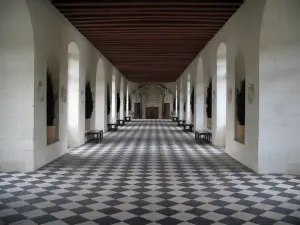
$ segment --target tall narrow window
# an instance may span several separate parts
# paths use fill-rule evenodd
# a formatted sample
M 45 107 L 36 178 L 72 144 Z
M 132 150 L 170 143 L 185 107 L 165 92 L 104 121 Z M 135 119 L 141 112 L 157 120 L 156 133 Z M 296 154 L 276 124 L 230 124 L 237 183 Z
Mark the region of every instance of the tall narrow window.
M 199 58 L 197 68 L 196 80 L 195 97 L 195 122 L 196 129 L 199 130 L 204 129 L 205 108 L 205 93 L 204 80 L 203 65 L 202 60 L 203 59 Z
M 226 123 L 227 101 L 227 68 L 226 49 L 226 45 L 223 43 L 221 43 L 218 49 L 217 54 L 217 78 L 216 99 L 216 133 L 215 144 L 221 146 L 226 146 Z
M 68 124 L 67 128 L 68 130 L 68 146 L 71 147 L 75 147 L 78 145 L 79 125 L 79 50 L 77 46 L 74 42 L 71 42 L 68 47 L 68 78 L 67 101 L 67 108 L 68 114 L 67 112 L 68 120 L 67 118 Z
M 246 84 L 245 77 L 245 63 L 243 55 L 241 51 L 238 51 L 238 52 L 235 59 L 235 108 L 235 140 L 241 143 L 244 143 L 245 131 L 245 82 Z

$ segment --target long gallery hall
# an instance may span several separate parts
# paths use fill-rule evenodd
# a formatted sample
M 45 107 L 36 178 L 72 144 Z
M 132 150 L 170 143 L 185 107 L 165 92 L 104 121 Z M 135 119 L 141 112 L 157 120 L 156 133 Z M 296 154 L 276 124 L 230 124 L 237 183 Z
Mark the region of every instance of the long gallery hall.
M 299 142 L 300 112 L 300 0 L 0 0 L 0 225 L 244 225 L 300 225 L 300 146 Z

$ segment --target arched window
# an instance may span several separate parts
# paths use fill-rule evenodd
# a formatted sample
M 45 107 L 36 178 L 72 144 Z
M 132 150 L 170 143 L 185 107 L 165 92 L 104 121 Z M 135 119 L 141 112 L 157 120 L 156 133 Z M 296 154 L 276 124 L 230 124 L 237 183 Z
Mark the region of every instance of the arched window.
M 186 112 L 186 116 L 185 120 L 186 124 L 190 124 L 192 123 L 191 119 L 192 121 L 191 115 L 192 117 L 191 112 L 190 102 L 191 96 L 191 76 L 189 73 L 187 77 L 186 88 L 186 94 L 185 92 L 186 97 L 185 104 Z
M 216 134 L 215 143 L 216 145 L 225 146 L 226 144 L 226 124 L 227 102 L 227 66 L 226 51 L 226 47 L 225 43 L 221 43 L 218 49 L 217 54 L 217 78 L 216 99 Z
M 67 125 L 68 133 L 68 146 L 71 147 L 76 147 L 78 142 L 79 128 L 79 50 L 77 46 L 74 42 L 71 42 L 68 46 L 68 77 L 67 100 L 67 112 L 68 110 L 67 117 L 68 117 L 67 121 L 68 127 Z
M 196 129 L 200 130 L 204 128 L 204 121 L 205 103 L 204 98 L 205 100 L 204 78 L 203 67 L 203 63 L 201 58 L 199 58 L 197 68 L 196 81 L 195 100 L 195 123 Z
M 116 93 L 116 75 L 114 74 L 112 75 L 111 88 L 111 112 L 110 116 L 111 121 L 109 121 L 113 124 L 117 123 L 116 122 L 116 96 L 117 98 Z

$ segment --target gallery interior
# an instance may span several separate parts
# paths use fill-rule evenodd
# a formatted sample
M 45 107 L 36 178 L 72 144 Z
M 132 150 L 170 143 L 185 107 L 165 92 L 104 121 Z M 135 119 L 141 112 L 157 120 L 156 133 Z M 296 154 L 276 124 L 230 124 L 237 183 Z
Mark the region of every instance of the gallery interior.
M 132 225 L 249 224 L 300 224 L 300 146 L 297 133 L 300 126 L 300 0 L 164 0 L 158 1 L 124 0 L 0 0 L 0 224 L 29 225 L 41 224 L 50 225 L 78 224 L 82 225 L 107 224 Z

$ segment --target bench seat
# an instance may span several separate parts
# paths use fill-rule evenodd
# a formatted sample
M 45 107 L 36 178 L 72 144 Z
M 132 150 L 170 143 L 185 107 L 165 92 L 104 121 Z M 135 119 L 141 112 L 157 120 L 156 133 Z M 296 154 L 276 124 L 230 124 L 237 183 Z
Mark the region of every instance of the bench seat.
M 85 132 L 86 142 L 97 142 L 97 143 L 103 140 L 103 130 L 89 130 Z
M 199 130 L 195 131 L 195 140 L 197 141 L 201 141 L 199 142 L 203 143 L 203 141 L 207 143 L 211 143 L 212 141 L 212 135 L 210 131 L 204 130 Z

